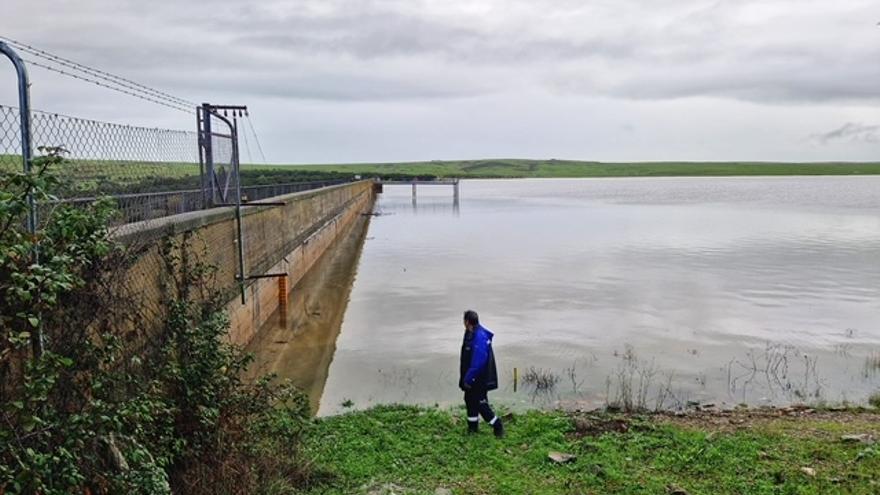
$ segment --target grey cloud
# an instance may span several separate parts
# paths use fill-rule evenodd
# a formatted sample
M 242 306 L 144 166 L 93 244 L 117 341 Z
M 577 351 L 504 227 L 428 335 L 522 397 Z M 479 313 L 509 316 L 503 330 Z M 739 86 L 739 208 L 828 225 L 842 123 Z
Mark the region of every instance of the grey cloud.
M 519 37 L 509 34 L 494 35 L 466 28 L 427 21 L 409 16 L 382 14 L 349 19 L 351 30 L 336 27 L 348 17 L 301 24 L 294 21 L 291 26 L 285 23 L 262 30 L 257 34 L 246 34 L 234 40 L 252 49 L 275 50 L 301 55 L 344 56 L 371 61 L 388 57 L 438 57 L 442 62 L 455 64 L 472 63 L 494 65 L 506 65 L 524 63 L 542 63 L 593 58 L 632 58 L 640 49 L 630 41 L 605 37 L 594 37 L 583 41 L 571 40 L 561 36 Z
M 440 16 L 407 2 L 370 0 L 270 1 L 251 4 L 220 0 L 210 9 L 194 4 L 156 1 L 148 8 L 132 0 L 112 4 L 117 13 L 112 24 L 97 13 L 104 0 L 83 1 L 94 8 L 85 10 L 76 23 L 50 23 L 31 32 L 35 45 L 48 38 L 50 47 L 99 64 L 183 87 L 216 88 L 217 92 L 246 91 L 282 97 L 354 100 L 454 97 L 508 91 L 514 84 L 578 95 L 657 100 L 699 96 L 766 102 L 871 100 L 877 96 L 872 81 L 880 80 L 880 35 L 872 43 L 861 43 L 846 30 L 866 9 L 861 3 L 826 10 L 833 13 L 824 26 L 837 37 L 811 31 L 824 20 L 814 16 L 803 21 L 796 7 L 817 8 L 818 2 L 792 3 L 792 18 L 775 21 L 771 16 L 760 22 L 738 20 L 754 8 L 765 8 L 764 2 L 688 2 L 620 0 L 613 5 L 538 0 L 483 3 L 491 10 L 486 19 L 455 13 L 455 2 L 445 11 Z M 557 22 L 544 19 L 550 13 Z
M 646 59 L 640 68 L 629 68 L 615 77 L 597 77 L 594 73 L 553 75 L 547 83 L 559 92 L 592 95 L 609 95 L 640 100 L 658 100 L 693 97 L 718 97 L 764 103 L 800 103 L 846 101 L 870 101 L 880 98 L 876 81 L 880 80 L 880 64 L 854 63 L 850 60 L 837 58 L 825 52 L 807 52 L 796 49 L 789 57 L 787 49 L 769 48 L 734 54 L 728 53 L 715 59 L 695 49 L 693 62 L 685 64 Z M 864 51 L 860 59 L 880 59 L 880 48 Z
M 223 92 L 237 94 L 245 93 L 276 98 L 307 99 L 337 101 L 378 101 L 469 97 L 483 93 L 477 88 L 459 88 L 421 82 L 413 82 L 392 78 L 385 78 L 378 76 L 338 74 L 310 74 L 274 80 L 270 77 L 249 77 L 238 75 L 232 77 L 216 76 L 215 81 Z
M 878 9 L 868 0 L 623 0 L 284 0 L 188 2 L 169 0 L 5 1 L 1 33 L 195 101 L 246 103 L 267 113 L 278 149 L 287 150 L 292 114 L 305 116 L 297 133 L 322 136 L 326 141 L 304 140 L 300 149 L 317 161 L 347 160 L 404 158 L 500 155 L 513 151 L 527 155 L 649 159 L 666 150 L 664 158 L 730 158 L 777 159 L 834 158 L 845 147 L 850 156 L 873 157 L 880 131 L 862 123 L 880 97 L 880 29 L 874 26 Z M 146 114 L 160 123 L 165 111 L 120 95 L 103 99 L 101 90 L 33 68 L 32 75 L 36 107 L 98 118 L 135 120 Z M 829 122 L 850 122 L 850 126 L 814 135 L 814 140 L 842 146 L 803 146 L 803 138 Z M 772 115 L 775 133 L 761 133 L 752 126 Z M 392 147 L 380 148 L 383 132 L 402 136 Z M 339 152 L 325 156 L 328 142 Z M 735 134 L 744 142 L 734 143 L 728 137 Z
M 849 142 L 880 143 L 880 125 L 867 125 L 860 123 L 848 122 L 837 128 L 823 133 L 819 133 L 811 135 L 811 140 L 820 144 L 828 144 L 834 142 Z

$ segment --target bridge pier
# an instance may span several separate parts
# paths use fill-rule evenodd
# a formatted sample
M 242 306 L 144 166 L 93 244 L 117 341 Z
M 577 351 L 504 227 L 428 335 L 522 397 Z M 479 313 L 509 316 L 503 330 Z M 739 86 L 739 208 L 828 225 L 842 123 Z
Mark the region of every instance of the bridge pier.
M 414 208 L 417 207 L 417 185 L 449 185 L 453 186 L 453 205 L 457 210 L 460 199 L 460 179 L 441 179 L 439 180 L 433 180 L 425 181 L 421 180 L 403 181 L 376 181 L 374 185 L 374 191 L 378 192 L 382 192 L 384 185 L 410 185 L 412 189 L 412 204 Z

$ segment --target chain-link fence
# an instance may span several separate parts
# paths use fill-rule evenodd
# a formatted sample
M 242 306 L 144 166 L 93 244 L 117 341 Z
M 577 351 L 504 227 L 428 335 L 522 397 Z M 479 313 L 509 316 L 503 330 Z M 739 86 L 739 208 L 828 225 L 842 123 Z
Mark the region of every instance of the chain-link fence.
M 38 111 L 32 111 L 31 116 L 32 146 L 37 157 L 49 148 L 61 149 L 67 162 L 59 172 L 65 183 L 57 193 L 60 198 L 65 198 L 101 194 L 108 195 L 172 190 L 199 186 L 199 169 L 197 149 L 197 134 L 193 131 L 182 131 L 115 124 Z M 21 167 L 20 151 L 21 147 L 18 108 L 0 106 L 0 150 L 3 167 Z
M 61 203 L 86 204 L 100 197 L 113 197 L 119 211 L 117 223 L 131 223 L 200 209 L 206 206 L 199 160 L 197 132 L 116 124 L 33 110 L 31 115 L 32 143 L 35 158 L 53 149 L 60 149 L 66 160 L 58 172 L 62 182 L 53 193 Z M 248 165 L 240 172 L 242 200 L 253 201 L 341 182 L 345 179 L 305 174 L 289 167 Z M 19 172 L 22 168 L 19 108 L 0 105 L 0 170 Z M 228 138 L 213 136 L 213 159 L 222 187 L 229 191 L 226 202 L 234 203 L 236 176 L 232 168 L 232 141 Z

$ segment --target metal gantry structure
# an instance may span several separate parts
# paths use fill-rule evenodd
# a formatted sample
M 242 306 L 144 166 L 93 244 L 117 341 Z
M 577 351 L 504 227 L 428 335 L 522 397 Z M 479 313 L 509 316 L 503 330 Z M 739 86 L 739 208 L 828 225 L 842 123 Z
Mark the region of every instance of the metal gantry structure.
M 244 303 L 246 283 L 253 279 L 273 277 L 286 277 L 287 273 L 273 273 L 258 275 L 248 275 L 245 261 L 244 230 L 242 210 L 246 207 L 257 206 L 281 206 L 284 202 L 243 201 L 240 171 L 239 136 L 239 120 L 248 115 L 247 107 L 240 105 L 216 105 L 204 103 L 195 107 L 198 132 L 197 134 L 202 208 L 233 207 L 236 224 L 236 243 L 237 259 L 236 280 L 240 288 L 242 304 Z M 0 52 L 11 61 L 16 71 L 18 86 L 18 106 L 22 169 L 27 174 L 31 170 L 34 149 L 28 72 L 25 63 L 30 61 L 22 59 L 12 46 L 0 39 Z M 36 56 L 58 58 L 65 67 L 85 71 L 96 77 L 113 78 L 113 82 L 133 90 L 148 91 L 151 97 L 171 98 L 171 96 L 108 73 L 79 65 L 72 61 L 39 51 L 26 45 L 15 45 Z M 37 214 L 39 210 L 32 190 L 28 195 L 27 230 L 33 234 L 37 229 Z M 32 344 L 34 355 L 41 356 L 44 347 L 41 329 L 37 328 L 32 334 Z M 175 98 L 173 101 L 178 109 L 183 109 L 185 100 Z M 36 261 L 39 254 L 35 249 L 33 256 Z M 70 204 L 75 204 L 78 198 L 73 198 Z
M 412 204 L 415 209 L 417 206 L 417 186 L 421 185 L 436 186 L 438 185 L 453 186 L 453 208 L 457 213 L 460 203 L 460 179 L 455 178 L 453 179 L 421 180 L 403 181 L 390 180 L 386 181 L 381 181 L 381 185 L 411 185 L 412 189 Z
M 233 206 L 235 208 L 237 265 L 236 276 L 242 304 L 246 303 L 246 284 L 250 279 L 287 277 L 287 273 L 270 273 L 258 275 L 247 275 L 245 262 L 244 231 L 242 212 L 242 207 L 267 206 L 284 206 L 286 202 L 242 202 L 240 172 L 240 157 L 238 139 L 238 119 L 247 115 L 247 107 L 240 105 L 215 105 L 204 102 L 197 110 L 196 115 L 198 134 L 199 157 L 202 187 L 203 207 Z M 218 145 L 227 142 L 229 153 L 228 160 L 218 160 Z M 226 129 L 214 129 L 213 121 L 225 125 Z

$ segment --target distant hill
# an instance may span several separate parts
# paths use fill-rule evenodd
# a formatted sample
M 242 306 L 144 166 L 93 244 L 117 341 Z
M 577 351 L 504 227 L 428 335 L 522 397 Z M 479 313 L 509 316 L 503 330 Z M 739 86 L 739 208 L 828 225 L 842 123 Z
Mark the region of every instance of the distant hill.
M 473 178 L 551 178 L 681 176 L 756 176 L 779 175 L 855 175 L 880 174 L 880 162 L 818 162 L 798 163 L 776 162 L 634 162 L 628 163 L 560 160 L 485 159 L 477 160 L 347 164 L 307 165 L 292 165 L 298 169 L 304 170 L 369 175 L 423 176 Z

